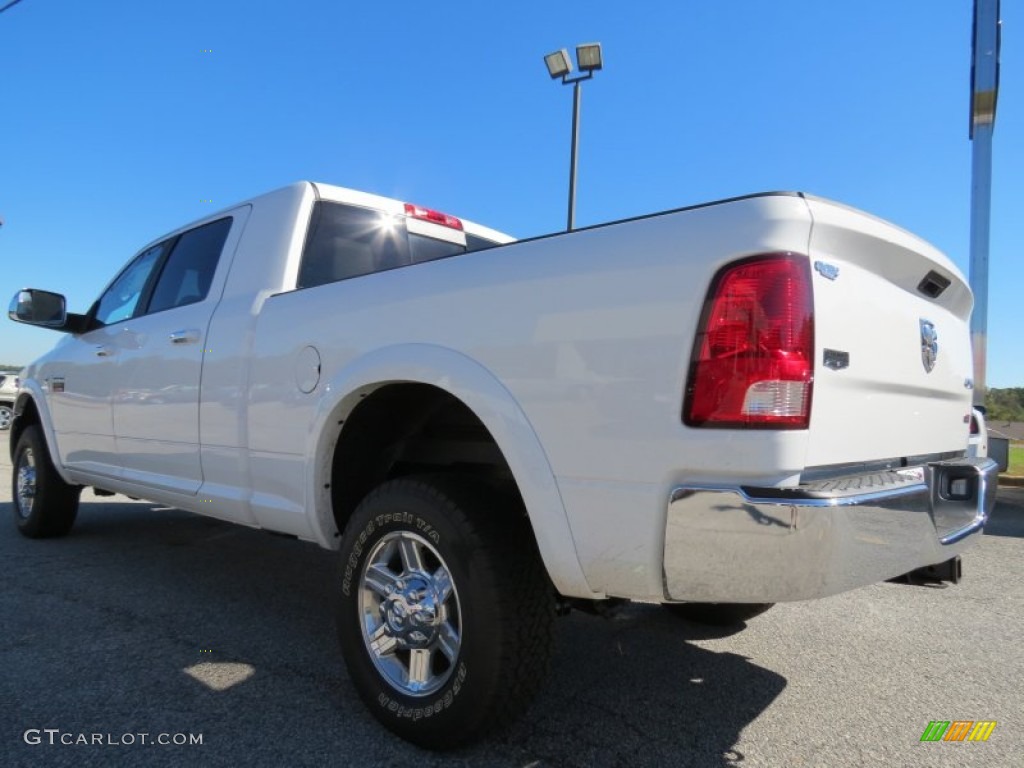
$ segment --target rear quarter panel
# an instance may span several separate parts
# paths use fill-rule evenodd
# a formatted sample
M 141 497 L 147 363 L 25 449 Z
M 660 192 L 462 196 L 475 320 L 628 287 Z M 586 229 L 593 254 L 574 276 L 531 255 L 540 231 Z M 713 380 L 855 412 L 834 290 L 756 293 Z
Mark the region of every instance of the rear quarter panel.
M 506 390 L 538 438 L 554 476 L 590 586 L 600 592 L 607 586 L 619 595 L 659 595 L 667 489 L 683 480 L 750 478 L 771 484 L 799 474 L 806 449 L 806 433 L 747 433 L 688 429 L 681 423 L 681 404 L 693 336 L 710 278 L 719 267 L 735 258 L 768 251 L 806 251 L 810 222 L 805 201 L 792 195 L 751 198 L 534 240 L 271 297 L 264 302 L 255 330 L 248 409 L 249 443 L 255 455 L 285 454 L 302 462 L 317 413 L 325 411 L 324 400 L 339 400 L 349 394 L 329 386 L 360 358 L 396 345 L 422 345 L 451 350 L 480 366 Z M 318 349 L 324 385 L 305 395 L 296 385 L 296 370 L 306 346 Z M 389 375 L 420 381 L 413 364 Z M 307 500 L 317 494 L 307 478 Z

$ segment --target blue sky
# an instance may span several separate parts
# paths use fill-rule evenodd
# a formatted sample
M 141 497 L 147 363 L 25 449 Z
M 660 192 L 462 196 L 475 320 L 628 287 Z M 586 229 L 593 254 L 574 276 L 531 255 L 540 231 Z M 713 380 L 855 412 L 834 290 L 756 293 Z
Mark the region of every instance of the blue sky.
M 577 223 L 584 225 L 756 191 L 793 188 L 840 200 L 895 222 L 936 244 L 968 271 L 970 148 L 967 133 L 971 0 L 658 2 L 368 3 L 310 0 L 276 3 L 178 0 L 174 3 L 25 0 L 0 15 L 0 217 L 0 301 L 27 285 L 67 293 L 72 310 L 84 311 L 115 272 L 144 242 L 217 208 L 298 179 L 319 180 L 418 202 L 524 237 L 564 227 L 572 90 L 548 79 L 541 56 L 551 50 L 593 40 L 603 43 L 606 69 L 584 86 Z M 989 386 L 1024 386 L 1019 304 L 1024 291 L 1019 251 L 1024 235 L 1020 190 L 1024 171 L 1020 3 L 1003 3 L 1002 80 L 994 148 L 989 363 Z M 25 363 L 57 341 L 53 333 L 4 322 L 0 323 L 0 362 Z

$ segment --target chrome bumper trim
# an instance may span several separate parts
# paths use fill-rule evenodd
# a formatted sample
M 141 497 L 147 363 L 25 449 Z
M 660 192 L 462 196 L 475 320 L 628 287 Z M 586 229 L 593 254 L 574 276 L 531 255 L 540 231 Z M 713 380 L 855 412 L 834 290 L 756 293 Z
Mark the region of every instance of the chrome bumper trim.
M 981 531 L 995 503 L 997 464 L 989 458 L 937 462 L 880 475 L 854 477 L 827 492 L 813 488 L 784 489 L 691 485 L 674 488 L 669 499 L 664 552 L 664 583 L 666 600 L 725 602 L 780 602 L 822 597 L 898 576 L 915 569 L 947 560 L 967 550 L 972 536 Z

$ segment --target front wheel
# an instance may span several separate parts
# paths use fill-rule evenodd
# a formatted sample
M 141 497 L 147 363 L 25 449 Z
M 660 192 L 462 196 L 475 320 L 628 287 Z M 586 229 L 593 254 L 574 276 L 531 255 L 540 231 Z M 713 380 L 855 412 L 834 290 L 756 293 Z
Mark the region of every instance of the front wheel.
M 60 477 L 51 460 L 46 443 L 39 426 L 34 424 L 26 427 L 19 437 L 14 454 L 12 492 L 15 521 L 20 532 L 30 538 L 62 537 L 69 532 L 76 518 L 81 488 L 67 483 Z
M 546 675 L 551 649 L 551 634 L 555 603 L 552 590 L 521 509 L 482 487 L 441 476 L 392 480 L 381 486 L 361 503 L 346 529 L 341 548 L 340 581 L 336 607 L 337 630 L 345 661 L 357 691 L 374 716 L 393 732 L 420 746 L 437 749 L 452 748 L 509 723 L 528 706 Z
M 691 621 L 712 626 L 733 626 L 741 624 L 765 612 L 775 604 L 769 603 L 692 603 L 664 604 L 664 607 L 674 614 Z
M 9 430 L 13 417 L 13 409 L 9 404 L 5 403 L 0 404 L 0 431 L 4 431 Z

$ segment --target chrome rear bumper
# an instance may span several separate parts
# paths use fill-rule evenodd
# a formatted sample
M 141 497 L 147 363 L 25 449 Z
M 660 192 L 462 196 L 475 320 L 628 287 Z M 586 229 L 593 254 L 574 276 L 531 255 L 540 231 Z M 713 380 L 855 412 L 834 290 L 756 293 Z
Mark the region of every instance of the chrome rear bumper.
M 665 599 L 671 601 L 734 602 L 782 602 L 821 597 L 889 579 L 918 568 L 948 560 L 967 549 L 974 534 L 980 533 L 995 503 L 997 466 L 991 459 L 963 459 L 837 480 L 794 489 L 694 486 L 673 488 L 668 509 L 664 556 Z

